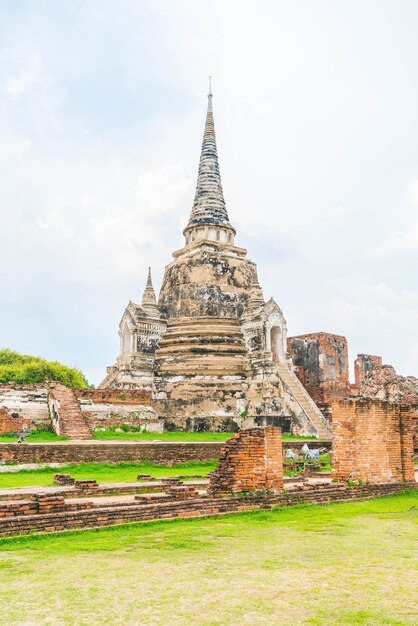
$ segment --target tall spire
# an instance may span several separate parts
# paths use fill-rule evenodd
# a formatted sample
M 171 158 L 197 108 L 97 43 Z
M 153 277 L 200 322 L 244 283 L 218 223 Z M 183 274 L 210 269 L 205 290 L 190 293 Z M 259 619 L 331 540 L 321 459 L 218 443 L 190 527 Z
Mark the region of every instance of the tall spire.
M 188 225 L 185 230 L 189 230 L 192 227 L 208 224 L 223 225 L 235 231 L 230 224 L 224 198 L 220 174 L 215 133 L 213 116 L 211 82 L 209 78 L 208 106 L 200 159 L 197 183 L 194 201 Z
M 151 273 L 151 266 L 148 269 L 148 274 L 146 286 L 142 297 L 141 306 L 146 309 L 151 310 L 155 310 L 157 313 L 157 305 L 155 293 L 152 282 Z

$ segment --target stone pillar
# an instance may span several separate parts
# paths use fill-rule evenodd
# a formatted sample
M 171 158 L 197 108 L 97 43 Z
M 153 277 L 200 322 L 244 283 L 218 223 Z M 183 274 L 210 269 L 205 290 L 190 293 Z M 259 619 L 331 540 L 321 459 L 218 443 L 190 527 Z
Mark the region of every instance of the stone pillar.
M 283 488 L 283 468 L 281 430 L 277 428 L 270 427 L 266 428 L 254 428 L 240 431 L 223 444 L 217 468 L 211 475 L 208 491 L 211 496 L 227 495 L 233 493 L 259 491 L 266 490 L 270 492 L 277 492 Z
M 332 405 L 332 477 L 342 480 L 360 480 L 371 483 L 393 483 L 414 480 L 412 415 L 410 406 L 367 398 L 342 400 Z

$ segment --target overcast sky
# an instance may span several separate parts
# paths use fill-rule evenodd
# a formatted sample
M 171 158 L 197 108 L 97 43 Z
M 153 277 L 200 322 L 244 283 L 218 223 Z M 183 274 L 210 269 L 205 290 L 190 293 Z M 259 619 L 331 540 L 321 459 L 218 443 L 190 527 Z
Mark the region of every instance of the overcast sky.
M 182 230 L 192 205 L 205 116 L 209 74 L 213 76 L 214 111 L 222 180 L 230 219 L 237 230 L 236 244 L 246 247 L 258 267 L 265 298 L 274 297 L 285 313 L 290 334 L 326 331 L 347 336 L 351 361 L 360 352 L 379 354 L 402 374 L 418 374 L 418 35 L 418 2 L 414 0 L 247 1 L 173 0 L 72 0 L 67 2 L 0 0 L 0 345 L 82 368 L 92 383 L 99 383 L 119 352 L 118 323 L 127 303 L 141 298 L 148 266 L 152 265 L 155 287 L 159 289 L 164 266 L 170 262 L 172 252 L 183 245 Z

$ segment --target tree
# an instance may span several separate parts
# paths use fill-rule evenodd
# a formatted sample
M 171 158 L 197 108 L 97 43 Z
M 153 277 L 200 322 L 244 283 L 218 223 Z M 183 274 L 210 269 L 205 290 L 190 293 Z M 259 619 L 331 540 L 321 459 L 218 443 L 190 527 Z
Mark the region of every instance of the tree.
M 78 369 L 68 367 L 57 362 L 52 362 L 38 357 L 27 355 L 23 355 L 9 349 L 2 349 L 0 352 L 0 383 L 14 382 L 20 384 L 27 384 L 38 383 L 46 381 L 53 381 L 60 382 L 69 387 L 88 387 L 88 382 L 83 373 Z

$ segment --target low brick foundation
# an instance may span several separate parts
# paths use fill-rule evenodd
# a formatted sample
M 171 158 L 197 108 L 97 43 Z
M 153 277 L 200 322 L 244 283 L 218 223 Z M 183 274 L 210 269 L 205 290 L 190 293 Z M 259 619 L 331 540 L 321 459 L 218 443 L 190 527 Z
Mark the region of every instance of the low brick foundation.
M 217 442 L 153 443 L 88 443 L 67 444 L 64 442 L 57 444 L 0 444 L 0 462 L 29 463 L 62 463 L 66 464 L 79 463 L 107 463 L 132 462 L 139 463 L 148 462 L 159 465 L 171 465 L 193 461 L 207 461 L 216 460 L 219 455 L 221 444 Z
M 332 502 L 352 501 L 388 495 L 408 489 L 417 489 L 417 482 L 401 484 L 389 483 L 377 485 L 368 485 L 361 487 L 350 487 L 340 484 L 331 485 L 324 487 L 290 491 L 268 496 L 216 498 L 202 498 L 145 504 L 135 501 L 115 506 L 92 507 L 90 502 L 81 503 L 82 508 L 76 503 L 72 503 L 62 512 L 30 514 L 29 512 L 15 516 L 0 517 L 0 536 L 21 535 L 33 532 L 37 533 L 67 530 L 95 528 L 133 522 L 140 522 L 156 520 L 217 515 L 264 509 L 270 509 L 275 506 L 290 506 L 298 504 L 324 504 Z M 25 503 L 19 505 L 25 507 Z
M 118 443 L 100 442 L 95 443 L 81 442 L 76 444 L 62 442 L 54 444 L 34 444 L 30 443 L 18 444 L 0 443 L 0 463 L 40 463 L 44 464 L 53 463 L 74 464 L 95 462 L 112 464 L 122 462 L 130 462 L 141 463 L 146 461 L 159 465 L 172 465 L 192 461 L 211 461 L 219 458 L 222 442 L 178 442 L 172 443 L 164 442 L 158 443 L 122 442 Z M 313 449 L 320 448 L 331 449 L 331 443 L 327 441 L 315 440 L 308 440 L 308 446 Z M 295 451 L 299 451 L 304 442 L 300 440 L 283 442 L 283 450 L 291 448 Z

